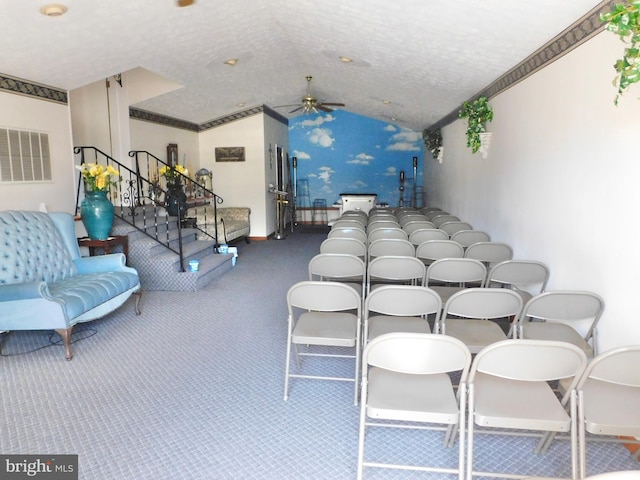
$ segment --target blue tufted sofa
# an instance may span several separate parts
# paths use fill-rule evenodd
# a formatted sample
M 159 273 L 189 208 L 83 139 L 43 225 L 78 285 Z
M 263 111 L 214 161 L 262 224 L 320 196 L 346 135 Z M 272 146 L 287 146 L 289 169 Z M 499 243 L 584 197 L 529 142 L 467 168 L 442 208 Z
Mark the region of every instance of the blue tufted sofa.
M 136 269 L 125 266 L 125 257 L 121 253 L 92 257 L 81 257 L 76 238 L 74 218 L 70 214 L 61 212 L 49 213 L 26 211 L 2 211 L 0 215 L 0 331 L 25 330 L 55 330 L 63 339 L 66 358 L 71 360 L 71 333 L 75 324 L 100 318 L 123 304 L 133 293 L 137 293 L 135 309 L 139 315 L 140 285 Z

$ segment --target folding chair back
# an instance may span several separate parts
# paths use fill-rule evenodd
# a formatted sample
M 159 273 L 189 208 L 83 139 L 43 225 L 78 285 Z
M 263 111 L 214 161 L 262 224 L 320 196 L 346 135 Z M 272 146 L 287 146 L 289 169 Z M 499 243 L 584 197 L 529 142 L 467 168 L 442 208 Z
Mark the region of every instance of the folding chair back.
M 417 247 L 417 246 L 426 241 L 431 240 L 449 240 L 447 233 L 442 230 L 433 228 L 427 229 L 419 229 L 414 231 L 409 234 L 409 241 Z
M 401 283 L 424 286 L 426 267 L 420 260 L 414 257 L 406 256 L 381 256 L 370 261 L 366 273 L 367 278 L 366 283 L 366 291 L 368 295 L 372 288 L 372 283 L 384 284 L 395 283 Z
M 327 238 L 354 238 L 364 243 L 368 242 L 367 241 L 367 233 L 360 228 L 356 228 L 350 227 L 351 228 L 342 227 L 340 228 L 333 228 L 328 232 Z
M 478 242 L 471 245 L 466 249 L 464 256 L 467 258 L 473 258 L 481 261 L 485 263 L 489 269 L 499 262 L 512 259 L 513 257 L 513 249 L 505 243 L 487 241 L 489 242 Z
M 399 239 L 408 240 L 408 234 L 400 228 L 388 228 L 377 228 L 373 230 L 369 230 L 367 236 L 369 244 L 370 243 L 378 239 L 386 238 L 389 239 Z
M 320 249 L 320 253 L 333 253 L 354 255 L 360 258 L 366 262 L 367 254 L 367 246 L 362 242 L 356 239 L 350 238 L 339 238 L 326 238 L 321 244 Z
M 343 254 L 321 253 L 314 256 L 308 263 L 308 272 L 310 281 L 333 281 L 347 283 L 358 292 L 359 295 L 364 296 L 366 276 L 366 265 L 362 259 L 353 255 Z
M 436 228 L 440 228 L 444 223 L 456 221 L 461 221 L 459 220 L 461 219 L 456 216 L 448 214 L 442 214 L 440 215 L 436 215 L 432 217 L 431 218 L 427 217 L 436 227 Z
M 457 230 L 452 234 L 450 239 L 459 243 L 465 248 L 466 248 L 475 243 L 480 242 L 489 242 L 490 238 L 489 234 L 483 231 L 477 230 Z
M 414 231 L 419 230 L 431 229 L 435 229 L 435 225 L 427 220 L 422 221 L 418 221 L 415 220 L 406 222 L 402 225 L 402 229 L 410 236 Z
M 454 233 L 465 230 L 473 230 L 472 226 L 469 223 L 460 221 L 453 221 L 449 222 L 446 222 L 438 227 L 447 233 L 451 237 Z
M 332 229 L 343 228 L 354 228 L 358 229 L 365 230 L 365 225 L 362 221 L 343 218 L 336 220 L 334 224 L 332 225 Z
M 462 258 L 464 255 L 464 251 L 461 245 L 456 242 L 449 240 L 429 240 L 418 245 L 416 249 L 416 257 L 422 260 L 427 266 L 437 259 L 446 258 Z
M 369 244 L 368 251 L 369 259 L 371 259 L 382 256 L 415 256 L 415 247 L 408 240 L 400 239 L 394 239 L 382 238 L 373 241 Z

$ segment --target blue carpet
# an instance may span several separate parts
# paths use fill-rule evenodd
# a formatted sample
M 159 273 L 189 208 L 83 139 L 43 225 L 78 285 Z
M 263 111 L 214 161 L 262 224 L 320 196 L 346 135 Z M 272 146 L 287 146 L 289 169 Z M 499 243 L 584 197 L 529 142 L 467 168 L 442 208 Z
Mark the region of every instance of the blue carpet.
M 359 410 L 352 402 L 352 384 L 293 379 L 288 402 L 282 401 L 287 320 L 285 294 L 292 283 L 307 279 L 306 266 L 326 234 L 293 234 L 280 241 L 240 243 L 238 263 L 233 269 L 200 292 L 144 292 L 141 303 L 142 315 L 135 317 L 132 300 L 108 317 L 80 326 L 75 336 L 73 361 L 65 361 L 62 346 L 49 346 L 49 332 L 13 332 L 6 339 L 0 361 L 3 382 L 0 433 L 0 452 L 28 454 L 79 454 L 79 477 L 84 480 L 179 479 L 355 479 Z M 545 456 L 534 456 L 530 439 L 499 436 L 476 441 L 477 465 L 517 472 L 569 476 L 568 441 L 557 441 Z M 368 437 L 368 454 L 453 466 L 457 460 L 457 449 L 442 448 L 442 432 L 411 432 L 386 429 Z M 589 473 L 638 468 L 621 444 L 593 444 L 589 446 Z M 452 479 L 450 475 L 367 469 L 365 479 Z M 334 371 L 350 370 L 352 363 L 335 361 Z

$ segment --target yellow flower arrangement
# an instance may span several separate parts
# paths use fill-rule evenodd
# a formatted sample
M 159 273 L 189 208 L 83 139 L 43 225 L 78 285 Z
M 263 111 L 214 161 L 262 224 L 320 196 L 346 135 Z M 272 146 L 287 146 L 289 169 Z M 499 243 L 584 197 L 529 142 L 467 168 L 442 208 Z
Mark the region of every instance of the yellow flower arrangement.
M 168 183 L 175 183 L 180 181 L 181 176 L 180 174 L 184 175 L 188 175 L 188 170 L 182 165 L 177 164 L 173 167 L 165 165 L 159 169 L 159 175 L 165 177 Z
M 106 166 L 96 163 L 85 163 L 75 167 L 81 172 L 85 186 L 85 190 L 91 192 L 95 191 L 108 192 L 111 186 L 117 185 L 121 180 L 118 170 L 111 165 Z

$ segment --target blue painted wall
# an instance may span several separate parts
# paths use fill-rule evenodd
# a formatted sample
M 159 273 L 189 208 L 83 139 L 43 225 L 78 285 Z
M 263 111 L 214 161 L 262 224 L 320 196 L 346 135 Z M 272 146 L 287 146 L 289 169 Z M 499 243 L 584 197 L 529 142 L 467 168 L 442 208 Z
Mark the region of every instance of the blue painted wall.
M 329 113 L 309 114 L 297 117 L 289 121 L 289 155 L 297 158 L 297 180 L 308 180 L 310 201 L 323 197 L 329 207 L 340 199 L 340 193 L 377 193 L 379 203 L 387 203 L 392 206 L 398 206 L 400 201 L 400 170 L 405 172 L 404 206 L 411 206 L 413 182 L 413 157 L 418 157 L 417 170 L 418 185 L 422 186 L 423 149 L 422 134 L 396 125 L 340 110 Z M 298 187 L 299 207 L 309 206 L 300 203 L 301 191 Z

